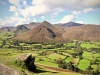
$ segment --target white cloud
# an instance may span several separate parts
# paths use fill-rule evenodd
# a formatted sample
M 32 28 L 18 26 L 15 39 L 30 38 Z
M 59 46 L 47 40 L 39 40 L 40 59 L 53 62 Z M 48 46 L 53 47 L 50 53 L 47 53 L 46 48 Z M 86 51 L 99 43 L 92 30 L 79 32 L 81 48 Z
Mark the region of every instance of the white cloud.
M 33 22 L 36 22 L 36 19 L 34 19 Z
M 90 8 L 99 8 L 100 6 L 100 0 L 84 0 L 82 1 L 85 7 Z
M 25 1 L 23 1 L 23 5 L 27 5 L 27 2 Z
M 42 17 L 40 18 L 44 20 L 46 18 L 44 16 L 40 16 Z
M 72 21 L 75 17 L 72 15 L 69 15 L 65 16 L 61 19 L 59 23 L 66 23 Z
M 54 0 L 32 0 L 32 5 L 26 5 L 28 4 L 27 2 L 29 1 L 23 0 L 9 0 L 9 3 L 13 4 L 11 5 L 9 11 L 13 12 L 15 13 L 13 17 L 12 15 L 13 19 L 12 20 L 10 16 L 10 19 L 6 20 L 5 22 L 6 24 L 6 21 L 11 25 L 19 23 L 19 24 L 21 23 L 25 23 L 31 21 L 27 18 L 37 16 L 47 15 L 51 16 L 52 21 L 54 22 L 55 17 L 61 13 L 63 11 L 71 10 L 73 15 L 68 15 L 63 17 L 60 21 L 60 23 L 64 23 L 72 21 L 75 17 L 76 18 L 75 16 L 80 14 L 83 13 L 87 13 L 92 11 L 93 13 L 96 9 L 100 8 L 100 0 L 57 0 L 57 2 L 54 2 Z M 23 16 L 23 18 L 19 17 L 19 15 Z M 9 22 L 9 20 L 11 21 L 13 22 Z M 40 18 L 44 19 L 43 17 Z M 33 20 L 36 21 L 36 19 Z M 5 21 L 3 20 L 2 20 L 3 22 Z
M 82 10 L 88 8 L 99 8 L 100 6 L 100 0 L 57 0 L 57 2 L 54 2 L 54 0 L 33 0 L 32 4 L 37 5 L 45 5 L 51 8 L 56 8 L 60 7 L 64 9 L 77 10 Z
M 14 4 L 12 5 L 16 5 L 15 6 L 20 8 L 20 1 L 22 0 L 9 0 L 9 3 Z
M 43 15 L 47 13 L 49 10 L 46 6 L 42 5 L 37 5 L 35 6 L 30 6 L 26 8 L 21 10 L 21 14 L 25 17 L 35 16 L 39 15 Z
M 10 0 L 8 1 L 14 5 L 16 6 L 11 6 L 10 7 L 9 11 L 16 12 L 17 12 L 21 15 L 25 17 L 29 17 L 34 16 L 32 17 L 37 16 L 46 15 L 47 14 L 52 16 L 53 18 L 63 11 L 67 10 L 65 9 L 74 10 L 72 13 L 74 15 L 78 15 L 82 13 L 83 11 L 84 13 L 94 10 L 92 9 L 96 7 L 93 6 L 99 6 L 99 3 L 98 5 L 99 1 L 98 3 L 93 1 L 87 0 L 82 0 L 83 1 L 79 0 L 73 0 L 75 1 L 71 0 L 57 0 L 56 4 L 54 1 L 55 0 L 32 0 L 32 4 L 34 5 L 28 5 L 27 7 L 27 3 L 26 0 L 23 1 L 21 0 L 16 0 L 18 1 L 14 0 Z M 24 9 L 22 9 L 18 7 L 15 5 L 20 5 L 20 2 L 22 1 L 23 5 L 26 6 Z M 87 3 L 84 3 L 87 1 L 88 3 L 90 5 L 87 5 Z M 86 9 L 90 7 L 91 7 L 91 9 Z M 94 3 L 94 4 L 91 3 L 95 2 Z M 99 0 L 94 0 L 97 1 Z
M 76 23 L 84 24 L 83 23 L 83 21 L 76 21 Z
M 14 12 L 18 11 L 17 10 L 17 8 L 15 6 L 11 5 L 9 11 Z
M 17 17 L 19 16 L 19 13 L 17 12 L 16 11 L 14 16 Z
M 96 11 L 92 8 L 88 8 L 83 10 L 84 13 L 92 12 Z
M 81 11 L 73 11 L 72 13 L 73 15 L 77 15 L 81 14 Z
M 19 17 L 17 12 L 15 12 L 15 14 L 11 17 L 6 17 L 5 21 L 4 19 L 0 19 L 0 27 L 3 26 L 16 26 L 22 24 L 26 24 L 31 22 L 30 19 L 31 18 L 23 18 Z

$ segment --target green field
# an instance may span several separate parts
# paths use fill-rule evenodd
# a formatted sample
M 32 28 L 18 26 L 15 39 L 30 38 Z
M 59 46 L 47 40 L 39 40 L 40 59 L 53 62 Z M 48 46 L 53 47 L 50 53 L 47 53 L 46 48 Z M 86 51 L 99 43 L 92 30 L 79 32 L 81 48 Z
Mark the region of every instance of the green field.
M 18 70 L 22 75 L 23 71 L 29 75 L 60 75 L 73 75 L 73 74 L 77 75 L 81 75 L 81 71 L 80 70 L 84 71 L 84 72 L 88 70 L 93 71 L 94 71 L 98 70 L 100 73 L 100 42 L 86 42 L 82 41 L 81 44 L 79 44 L 75 42 L 63 43 L 63 45 L 59 43 L 35 43 L 23 42 L 12 39 L 12 38 L 14 34 L 9 32 L 2 32 L 4 33 L 0 33 L 0 63 L 2 63 L 8 66 L 17 70 Z M 48 69 L 47 71 L 46 68 L 42 68 L 38 65 L 37 66 L 37 70 L 41 70 L 46 72 L 40 73 L 35 73 L 31 72 L 24 68 L 23 69 L 21 64 L 20 66 L 15 63 L 17 59 L 25 54 L 33 54 L 31 55 L 35 57 L 35 64 L 38 64 L 44 65 L 48 67 L 49 66 L 56 68 L 61 68 L 71 72 L 66 73 L 58 71 L 55 74 L 55 72 L 53 69 L 52 71 Z M 80 74 L 76 72 L 72 72 L 72 66 L 80 68 L 79 69 Z
M 90 64 L 90 61 L 85 59 L 81 59 L 83 60 L 80 60 L 78 67 L 83 70 L 86 70 Z
M 82 42 L 81 47 L 86 47 L 87 49 L 92 48 L 100 48 L 100 47 L 95 45 L 95 43 L 90 44 L 92 43 L 83 43 Z
M 61 56 L 59 57 L 64 58 L 64 56 L 57 54 L 52 54 L 51 53 L 50 58 L 48 58 L 45 56 L 38 56 L 38 51 L 31 51 L 27 50 L 23 51 L 20 51 L 16 49 L 11 49 L 4 48 L 0 49 L 0 63 L 6 64 L 6 65 L 10 66 L 10 67 L 15 69 L 19 71 L 21 74 L 23 70 L 28 74 L 30 75 L 34 75 L 35 74 L 33 73 L 32 73 L 26 70 L 27 69 L 22 69 L 21 66 L 17 66 L 15 63 L 15 62 L 17 58 L 17 57 L 21 56 L 25 54 L 31 54 L 36 57 L 35 63 L 43 64 L 44 65 L 49 66 L 58 67 L 58 65 L 56 63 L 52 62 L 53 58 L 51 55 L 54 55 L 56 60 L 57 58 L 56 57 L 60 58 L 58 57 Z M 51 75 L 63 75 L 61 74 L 66 75 L 71 75 L 74 73 L 68 73 L 70 72 L 66 73 L 62 73 L 58 72 L 57 73 L 54 71 L 56 73 L 50 72 L 52 71 L 47 71 L 47 72 L 36 74 L 35 75 L 48 75 L 46 74 Z M 43 59 L 43 61 L 39 61 L 39 59 Z M 76 73 L 78 74 L 74 74 L 77 75 L 82 75 L 80 74 Z M 43 70 L 45 71 L 44 68 Z M 50 59 L 51 57 L 51 61 Z

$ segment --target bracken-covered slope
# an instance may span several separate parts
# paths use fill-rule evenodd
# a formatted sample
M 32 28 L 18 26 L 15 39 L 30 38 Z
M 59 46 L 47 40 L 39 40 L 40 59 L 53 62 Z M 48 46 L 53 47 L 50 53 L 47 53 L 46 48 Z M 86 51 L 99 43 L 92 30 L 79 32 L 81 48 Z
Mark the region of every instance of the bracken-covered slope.
M 3 32 L 9 32 L 15 27 L 4 27 L 0 28 L 0 33 Z
M 59 26 L 66 27 L 73 27 L 78 26 L 82 26 L 83 24 L 73 22 L 69 22 L 67 23 L 55 24 L 55 26 Z
M 52 25 L 48 22 L 46 21 L 42 22 L 41 24 L 34 28 L 25 33 L 21 34 L 16 36 L 15 38 L 19 40 L 31 42 L 45 42 L 58 41 L 63 41 L 62 33 L 61 35 L 58 31 L 57 33 L 57 29 Z
M 41 23 L 37 22 L 32 22 L 28 24 L 22 24 L 25 26 L 29 29 L 31 29 L 39 25 Z
M 73 39 L 81 40 L 85 40 L 96 41 L 100 41 L 100 26 L 98 25 L 84 25 L 80 26 L 74 27 L 69 27 L 65 28 L 65 31 L 67 32 L 63 33 L 63 37 L 68 39 L 75 40 Z
M 26 26 L 22 25 L 21 25 L 14 27 L 12 30 L 12 32 L 17 33 L 17 34 L 25 32 L 29 30 Z

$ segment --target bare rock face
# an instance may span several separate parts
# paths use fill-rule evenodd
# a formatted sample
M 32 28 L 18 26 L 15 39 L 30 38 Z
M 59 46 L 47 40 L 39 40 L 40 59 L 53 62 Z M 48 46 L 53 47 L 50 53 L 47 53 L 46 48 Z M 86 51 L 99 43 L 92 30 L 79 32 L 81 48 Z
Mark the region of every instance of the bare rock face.
M 36 58 L 31 56 L 33 55 L 29 55 L 24 61 L 26 66 L 28 70 L 35 72 L 36 71 L 36 67 L 34 63 L 35 59 Z
M 31 56 L 33 55 L 29 54 L 27 55 L 26 53 L 25 55 L 18 57 L 17 61 L 16 59 L 16 64 L 20 66 L 22 66 L 22 68 L 26 68 L 30 71 L 35 72 L 36 71 L 36 67 L 34 63 L 35 59 L 36 58 Z
M 20 75 L 20 73 L 13 69 L 5 65 L 0 63 L 0 75 Z

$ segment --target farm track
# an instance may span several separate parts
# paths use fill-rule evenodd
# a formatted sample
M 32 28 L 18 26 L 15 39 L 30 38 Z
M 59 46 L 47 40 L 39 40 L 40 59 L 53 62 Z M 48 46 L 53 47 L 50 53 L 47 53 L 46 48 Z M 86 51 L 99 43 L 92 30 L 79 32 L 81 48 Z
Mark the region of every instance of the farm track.
M 36 65 L 42 68 L 50 71 L 61 72 L 68 72 L 66 73 L 71 72 L 73 71 L 65 70 L 60 68 L 52 67 L 40 64 L 35 63 L 37 64 Z
M 84 75 L 79 73 L 78 73 L 65 69 L 58 68 L 54 67 L 52 67 L 45 65 L 37 63 L 35 63 L 36 65 L 43 69 L 47 70 L 48 71 L 55 72 L 59 72 L 66 73 L 66 75 L 68 74 L 69 75 L 74 75 L 72 74 L 77 75 Z

